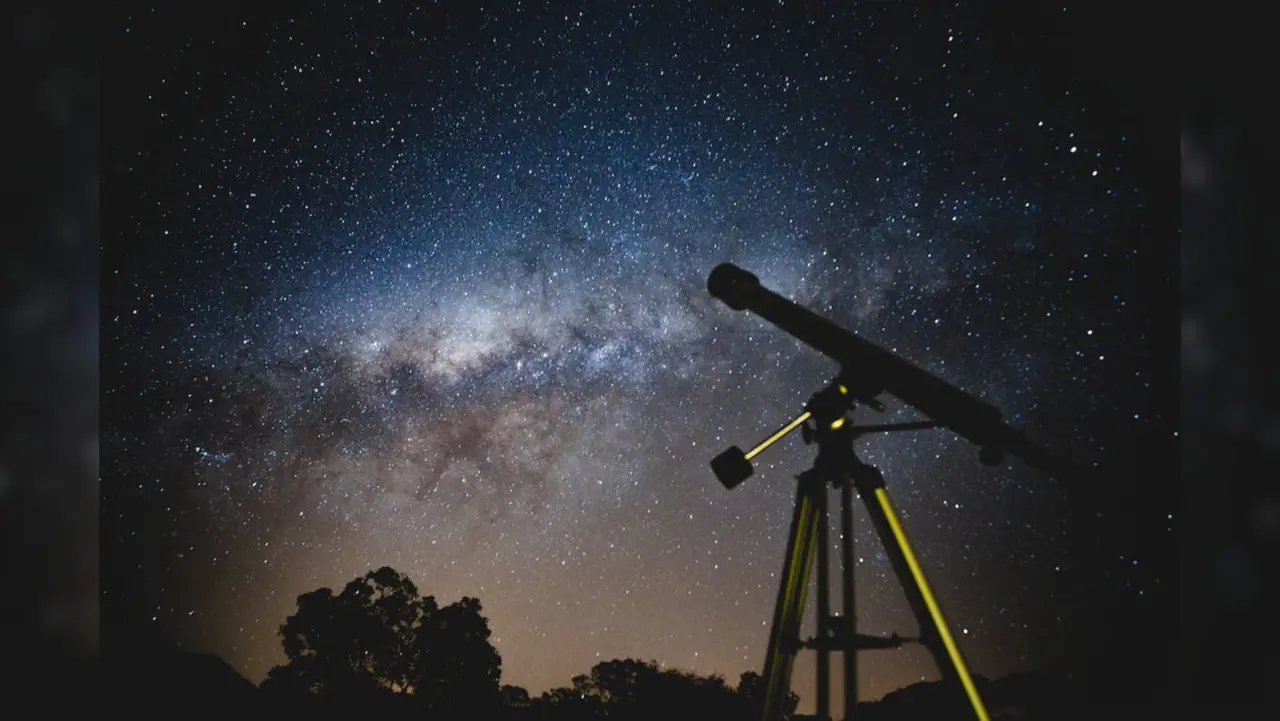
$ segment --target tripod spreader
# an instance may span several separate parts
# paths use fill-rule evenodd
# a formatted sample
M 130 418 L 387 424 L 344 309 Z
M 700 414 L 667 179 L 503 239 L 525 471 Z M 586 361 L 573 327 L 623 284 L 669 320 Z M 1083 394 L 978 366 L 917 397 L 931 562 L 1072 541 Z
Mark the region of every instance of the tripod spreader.
M 829 651 L 843 651 L 850 648 L 857 650 L 867 650 L 896 649 L 907 643 L 921 641 L 917 638 L 900 636 L 895 633 L 888 636 L 880 636 L 855 633 L 851 642 L 848 635 L 833 629 L 833 633 L 824 640 L 816 636 L 804 641 L 802 647 L 806 649 L 819 650 L 824 648 Z M 833 625 L 841 618 L 834 615 L 831 619 Z

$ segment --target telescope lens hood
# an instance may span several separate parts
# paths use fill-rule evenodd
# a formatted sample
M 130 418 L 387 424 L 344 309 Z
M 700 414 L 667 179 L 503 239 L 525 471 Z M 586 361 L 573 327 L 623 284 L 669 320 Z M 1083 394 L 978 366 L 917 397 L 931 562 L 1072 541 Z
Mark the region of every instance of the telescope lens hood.
M 739 311 L 747 309 L 748 305 L 748 297 L 750 292 L 761 286 L 758 277 L 730 263 L 724 263 L 715 267 L 709 276 L 707 286 L 709 293 L 733 309 Z

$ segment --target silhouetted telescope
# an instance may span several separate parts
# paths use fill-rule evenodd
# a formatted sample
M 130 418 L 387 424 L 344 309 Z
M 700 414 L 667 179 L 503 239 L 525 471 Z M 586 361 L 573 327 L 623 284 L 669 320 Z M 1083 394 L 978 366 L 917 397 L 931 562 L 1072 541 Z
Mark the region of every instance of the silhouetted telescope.
M 841 365 L 843 378 L 851 379 L 850 392 L 857 400 L 873 408 L 884 409 L 875 396 L 888 392 L 926 415 L 940 427 L 946 427 L 978 446 L 982 463 L 997 466 L 1006 454 L 1019 458 L 1031 466 L 1060 481 L 1068 482 L 1077 478 L 1080 473 L 1067 462 L 1034 443 L 1003 421 L 1000 411 L 981 399 L 958 388 L 807 309 L 762 286 L 756 276 L 730 263 L 722 263 L 711 272 L 707 285 L 709 293 L 736 311 L 750 310 Z

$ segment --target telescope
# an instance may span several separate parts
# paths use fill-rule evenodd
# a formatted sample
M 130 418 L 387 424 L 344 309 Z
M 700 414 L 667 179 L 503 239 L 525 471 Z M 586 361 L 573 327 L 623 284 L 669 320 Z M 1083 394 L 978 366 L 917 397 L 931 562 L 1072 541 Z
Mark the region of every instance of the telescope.
M 1035 444 L 1005 422 L 997 408 L 762 286 L 756 276 L 727 262 L 712 270 L 707 285 L 709 293 L 736 311 L 750 310 L 841 365 L 834 381 L 811 397 L 802 413 L 747 452 L 734 445 L 711 461 L 712 472 L 730 490 L 752 475 L 754 457 L 798 428 L 806 444 L 816 443 L 819 450 L 811 468 L 799 475 L 792 520 L 763 673 L 765 684 L 764 721 L 779 721 L 790 686 L 795 657 L 802 648 L 817 651 L 817 718 L 830 721 L 830 652 L 843 652 L 845 721 L 856 714 L 858 651 L 899 648 L 906 639 L 925 645 L 946 681 L 962 689 L 976 721 L 990 721 L 986 708 L 888 493 L 881 471 L 857 458 L 855 440 L 872 433 L 947 428 L 977 445 L 981 462 L 992 467 L 1011 455 L 1059 481 L 1070 482 L 1080 474 L 1071 464 Z M 858 634 L 855 613 L 852 497 L 859 495 L 921 630 L 913 639 Z M 830 613 L 828 487 L 840 490 L 842 613 Z M 882 425 L 853 425 L 851 416 L 859 404 L 883 412 L 878 396 L 887 392 L 923 413 L 928 420 Z M 817 568 L 817 636 L 803 641 L 799 636 L 811 571 Z
M 756 276 L 732 264 L 724 263 L 712 270 L 707 283 L 709 293 L 736 311 L 748 310 L 772 323 L 814 349 L 839 363 L 851 375 L 850 390 L 856 400 L 874 409 L 884 410 L 877 396 L 886 392 L 920 411 L 939 427 L 947 428 L 978 446 L 980 460 L 987 466 L 1000 465 L 1006 454 L 1017 458 L 1050 477 L 1064 483 L 1073 481 L 1080 473 L 1072 465 L 1032 442 L 1021 433 L 1004 422 L 1000 411 L 983 400 L 954 386 L 825 318 L 763 287 Z

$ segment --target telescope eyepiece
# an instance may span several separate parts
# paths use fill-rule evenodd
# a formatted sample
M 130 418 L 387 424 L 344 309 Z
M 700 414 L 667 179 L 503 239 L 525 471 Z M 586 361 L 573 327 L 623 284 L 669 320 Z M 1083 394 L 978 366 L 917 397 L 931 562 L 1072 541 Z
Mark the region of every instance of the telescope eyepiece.
M 747 299 L 751 291 L 761 286 L 758 277 L 730 263 L 722 263 L 714 268 L 708 279 L 707 286 L 709 293 L 733 309 L 739 311 L 747 309 L 748 305 Z

